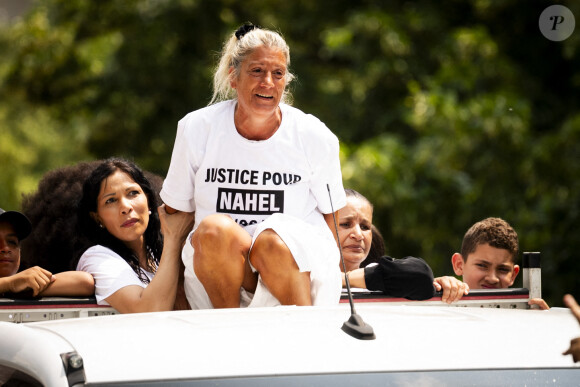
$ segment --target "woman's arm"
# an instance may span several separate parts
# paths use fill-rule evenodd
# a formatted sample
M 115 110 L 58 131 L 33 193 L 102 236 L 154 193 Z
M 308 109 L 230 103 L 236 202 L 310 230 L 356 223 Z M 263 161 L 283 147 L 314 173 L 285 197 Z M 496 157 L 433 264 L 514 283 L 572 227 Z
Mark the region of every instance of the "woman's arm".
M 323 214 L 323 216 L 334 237 L 338 245 L 337 234 L 337 227 L 338 227 L 335 223 L 335 219 L 338 219 L 338 211 L 335 211 L 333 215 L 333 213 L 325 214 Z M 340 262 L 342 268 L 342 261 L 341 263 Z
M 81 271 L 68 271 L 59 273 L 53 275 L 54 279 L 53 282 L 48 285 L 46 289 L 40 292 L 40 296 L 89 296 L 94 295 L 94 280 L 91 274 Z
M 136 285 L 123 287 L 105 299 L 114 308 L 121 313 L 129 313 L 163 311 L 173 310 L 177 291 L 182 248 L 186 238 L 193 226 L 194 220 L 194 214 L 180 211 L 170 215 L 165 212 L 164 204 L 158 208 L 164 240 L 163 251 L 157 271 L 148 286 L 144 288 Z
M 348 277 L 350 286 L 352 287 L 366 289 L 367 287 L 365 279 L 365 273 L 364 268 L 360 268 L 348 272 Z M 345 273 L 342 273 L 342 287 L 346 287 Z
M 178 279 L 179 277 L 175 301 L 174 305 L 173 310 L 191 310 L 191 306 L 190 306 L 186 296 L 184 284 L 185 280 L 184 275 L 185 267 L 182 260 L 180 260 L 179 265 L 179 274 Z

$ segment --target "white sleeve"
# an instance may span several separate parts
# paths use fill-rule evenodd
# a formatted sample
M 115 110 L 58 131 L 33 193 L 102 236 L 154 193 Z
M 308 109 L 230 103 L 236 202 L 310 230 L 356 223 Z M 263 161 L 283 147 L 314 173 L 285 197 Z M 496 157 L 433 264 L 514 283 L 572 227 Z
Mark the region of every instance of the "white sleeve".
M 113 251 L 103 246 L 97 245 L 86 250 L 81 257 L 77 266 L 77 270 L 88 272 L 94 277 L 95 283 L 95 294 L 98 305 L 109 305 L 105 299 L 120 289 L 127 286 L 133 285 L 137 285 L 145 288 L 147 285 L 140 280 L 137 275 L 125 260 Z
M 346 205 L 346 197 L 343 186 L 339 154 L 339 143 L 338 138 L 322 123 L 324 129 L 321 134 L 320 141 L 316 142 L 311 142 L 308 150 L 310 162 L 313 170 L 311 190 L 318 203 L 318 209 L 324 214 L 332 213 L 333 207 L 335 212 Z M 332 207 L 330 203 L 329 188 L 332 199 Z
M 160 195 L 165 204 L 178 210 L 186 212 L 191 212 L 195 211 L 195 203 L 194 199 L 195 187 L 195 179 L 196 173 L 194 157 L 192 150 L 189 144 L 190 139 L 187 137 L 191 136 L 190 120 L 191 114 L 179 121 L 176 137 L 169 169 L 161 190 Z

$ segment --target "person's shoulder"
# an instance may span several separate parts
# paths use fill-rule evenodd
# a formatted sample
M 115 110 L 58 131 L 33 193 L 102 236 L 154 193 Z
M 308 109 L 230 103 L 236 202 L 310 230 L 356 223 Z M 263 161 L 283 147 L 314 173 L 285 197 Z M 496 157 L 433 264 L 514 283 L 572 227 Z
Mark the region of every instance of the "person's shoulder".
M 128 263 L 118 254 L 110 248 L 100 245 L 94 245 L 86 250 L 81 256 L 77 265 L 76 270 L 83 271 L 94 272 L 95 270 L 99 271 L 105 268 L 110 268 L 112 267 L 117 268 L 122 267 Z
M 205 143 L 205 139 L 218 129 L 227 127 L 224 123 L 228 120 L 228 116 L 233 118 L 233 113 L 235 106 L 235 100 L 224 101 L 190 112 L 178 122 L 178 135 L 182 135 L 191 143 L 199 147 L 203 148 Z
M 90 247 L 86 250 L 86 253 L 104 253 L 102 252 L 109 253 L 115 253 L 111 249 L 102 245 L 97 244 Z
M 283 116 L 288 118 L 291 123 L 300 134 L 307 135 L 310 143 L 315 143 L 317 138 L 324 142 L 332 141 L 333 142 L 338 142 L 338 138 L 336 136 L 319 118 L 312 114 L 306 113 L 295 107 L 281 103 L 280 106 Z
M 223 114 L 227 114 L 232 109 L 235 104 L 235 100 L 229 100 L 220 102 L 207 106 L 201 108 L 190 112 L 185 115 L 178 123 L 186 125 L 192 122 L 200 121 L 214 120 L 214 118 Z
M 109 248 L 101 245 L 93 245 L 86 250 L 82 255 L 79 261 L 79 265 L 84 261 L 85 261 L 96 256 L 103 257 L 121 258 L 116 252 Z
M 280 108 L 282 112 L 283 116 L 285 115 L 294 120 L 297 120 L 307 124 L 318 125 L 326 126 L 319 118 L 312 114 L 303 111 L 293 106 L 282 103 L 280 103 Z

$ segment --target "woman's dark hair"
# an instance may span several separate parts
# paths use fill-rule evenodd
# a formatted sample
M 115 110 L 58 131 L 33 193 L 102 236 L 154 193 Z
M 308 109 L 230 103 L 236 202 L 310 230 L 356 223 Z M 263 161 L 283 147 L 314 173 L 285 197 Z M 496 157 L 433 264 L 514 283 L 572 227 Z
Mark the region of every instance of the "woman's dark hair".
M 367 202 L 372 210 L 373 210 L 374 207 L 370 200 L 363 195 L 357 191 L 353 189 L 347 188 L 345 188 L 345 193 L 347 198 L 350 197 L 352 197 L 360 199 Z
M 76 269 L 74 261 L 74 252 L 83 245 L 86 250 L 91 244 L 84 236 L 78 233 L 77 222 L 77 206 L 82 190 L 82 185 L 85 180 L 99 163 L 98 161 L 90 161 L 51 170 L 44 174 L 38 184 L 37 190 L 29 194 L 23 194 L 22 211 L 30 220 L 33 226 L 31 235 L 22 242 L 20 271 L 37 265 L 49 271 L 53 274 Z
M 101 187 L 101 183 L 108 177 L 117 171 L 122 171 L 131 177 L 141 188 L 145 193 L 151 213 L 148 225 L 144 235 L 144 240 L 147 253 L 147 270 L 153 272 L 157 269 L 162 251 L 163 242 L 160 230 L 160 220 L 157 212 L 158 202 L 156 193 L 140 168 L 132 162 L 121 158 L 110 158 L 103 161 L 98 165 L 84 182 L 82 194 L 79 204 L 77 214 L 80 230 L 94 245 L 98 244 L 109 248 L 121 256 L 131 267 L 143 283 L 149 283 L 148 279 L 140 267 L 138 257 L 135 252 L 128 247 L 121 241 L 109 233 L 106 228 L 101 228 L 90 214 L 97 212 L 98 197 Z M 84 250 L 76 252 L 75 257 L 77 263 Z
M 370 249 L 368 254 L 366 258 L 361 262 L 360 267 L 362 268 L 372 263 L 376 263 L 380 261 L 381 257 L 385 256 L 385 245 L 383 236 L 375 225 L 371 225 L 372 235 L 372 240 Z

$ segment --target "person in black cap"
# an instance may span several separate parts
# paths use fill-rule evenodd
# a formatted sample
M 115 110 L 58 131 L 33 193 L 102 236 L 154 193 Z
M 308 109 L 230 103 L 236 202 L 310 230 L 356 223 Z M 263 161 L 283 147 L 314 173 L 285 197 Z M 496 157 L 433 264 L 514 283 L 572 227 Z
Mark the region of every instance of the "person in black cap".
M 94 280 L 88 273 L 71 271 L 60 273 L 54 275 L 50 272 L 37 266 L 18 272 L 20 265 L 20 242 L 28 236 L 32 230 L 31 223 L 25 215 L 16 211 L 6 211 L 0 208 L 0 294 L 21 293 L 27 291 L 31 292 L 33 296 L 85 296 L 94 294 Z

